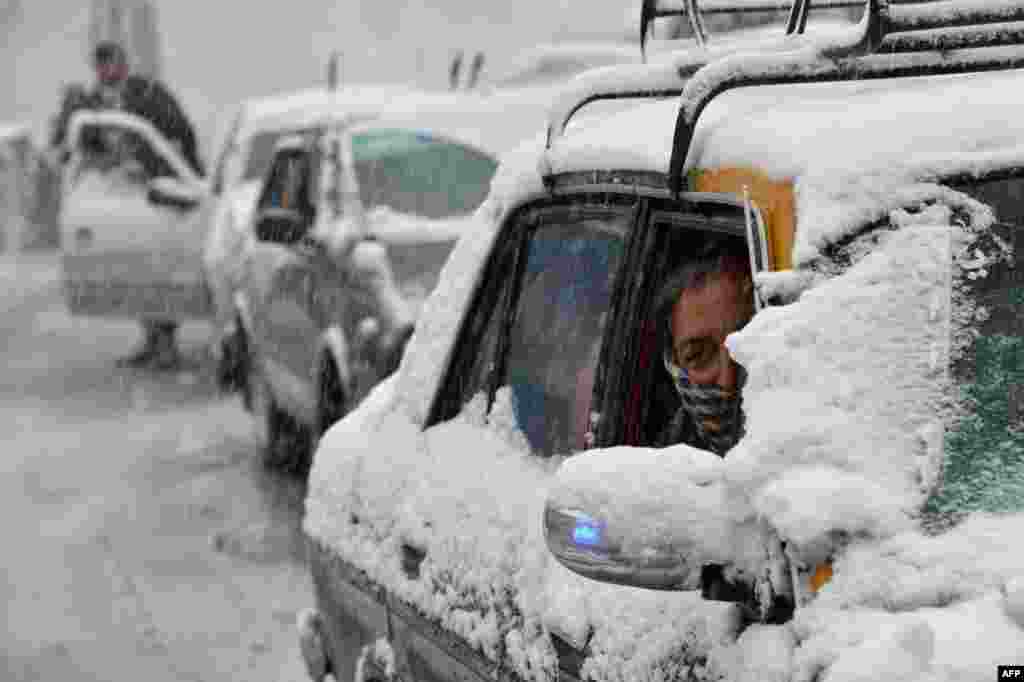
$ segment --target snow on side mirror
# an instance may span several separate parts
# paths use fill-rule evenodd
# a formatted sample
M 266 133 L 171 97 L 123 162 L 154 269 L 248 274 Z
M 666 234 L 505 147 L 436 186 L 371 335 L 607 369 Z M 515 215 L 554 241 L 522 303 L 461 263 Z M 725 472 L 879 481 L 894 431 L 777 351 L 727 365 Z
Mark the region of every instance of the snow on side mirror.
M 713 454 L 682 445 L 661 449 L 625 447 L 587 451 L 564 461 L 546 501 L 543 524 L 547 546 L 556 559 L 570 570 L 593 580 L 657 590 L 683 590 L 699 588 L 702 567 L 708 564 L 743 565 L 764 555 L 763 537 L 755 524 L 730 507 L 721 477 L 722 459 Z
M 198 205 L 202 198 L 201 192 L 177 179 L 170 177 L 159 177 L 152 180 L 149 184 L 147 197 L 149 202 L 155 205 L 187 210 L 193 208 Z

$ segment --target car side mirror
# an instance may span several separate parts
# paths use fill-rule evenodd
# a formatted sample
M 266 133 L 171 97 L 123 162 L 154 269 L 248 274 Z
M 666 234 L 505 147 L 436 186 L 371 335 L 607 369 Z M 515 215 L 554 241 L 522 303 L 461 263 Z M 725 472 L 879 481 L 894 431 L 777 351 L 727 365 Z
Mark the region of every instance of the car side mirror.
M 147 198 L 150 203 L 159 206 L 163 206 L 180 210 L 188 210 L 197 206 L 202 198 L 201 194 L 195 189 L 175 178 L 167 177 L 159 177 L 152 180 L 149 184 Z
M 307 227 L 305 218 L 299 211 L 291 208 L 269 207 L 260 210 L 255 219 L 255 235 L 258 240 L 286 244 L 295 244 L 306 236 Z
M 704 565 L 729 562 L 725 548 L 739 548 L 759 539 L 732 524 L 723 483 L 718 478 L 722 461 L 716 455 L 684 446 L 660 449 L 640 448 L 616 448 L 586 451 L 564 461 L 546 500 L 543 523 L 547 546 L 556 559 L 568 569 L 592 580 L 657 590 L 697 590 Z

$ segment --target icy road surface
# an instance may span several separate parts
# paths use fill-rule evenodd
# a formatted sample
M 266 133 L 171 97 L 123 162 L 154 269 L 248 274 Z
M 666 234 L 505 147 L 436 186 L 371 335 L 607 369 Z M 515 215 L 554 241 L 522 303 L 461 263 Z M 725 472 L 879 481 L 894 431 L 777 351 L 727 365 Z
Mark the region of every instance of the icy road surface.
M 158 374 L 114 368 L 115 358 L 129 351 L 139 336 L 135 324 L 69 318 L 59 291 L 59 260 L 55 254 L 0 254 L 0 537 L 0 596 L 5 619 L 0 639 L 0 678 L 7 680 L 147 681 L 234 680 L 286 682 L 305 679 L 293 625 L 296 611 L 313 603 L 299 527 L 303 493 L 298 483 L 263 472 L 258 461 L 260 436 L 235 397 L 220 397 L 207 378 L 209 363 L 202 350 L 208 329 L 203 325 L 185 328 L 182 347 L 203 366 L 194 373 Z

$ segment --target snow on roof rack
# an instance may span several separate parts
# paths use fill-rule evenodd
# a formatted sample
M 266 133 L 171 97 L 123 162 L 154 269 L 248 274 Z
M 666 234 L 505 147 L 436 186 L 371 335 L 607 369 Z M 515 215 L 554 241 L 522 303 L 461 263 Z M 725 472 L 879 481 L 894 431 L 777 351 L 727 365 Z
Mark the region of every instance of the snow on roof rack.
M 644 50 L 651 22 L 659 17 L 684 16 L 688 18 L 698 42 L 703 44 L 706 33 L 703 28 L 703 15 L 756 13 L 789 10 L 790 14 L 787 23 L 786 34 L 803 33 L 812 2 L 809 0 L 720 0 L 642 0 L 641 8 L 640 35 L 641 50 Z M 837 9 L 863 6 L 863 0 L 813 0 L 813 7 L 820 9 Z
M 940 0 L 936 2 L 891 5 L 885 0 L 866 0 L 866 11 L 853 38 L 784 53 L 736 53 L 707 64 L 689 79 L 683 89 L 674 136 L 668 181 L 670 191 L 678 195 L 683 189 L 685 164 L 700 115 L 713 99 L 724 92 L 738 88 L 782 84 L 848 81 L 981 72 L 1024 68 L 1024 23 L 1024 0 Z
M 681 95 L 687 79 L 713 59 L 715 55 L 688 52 L 676 59 L 650 65 L 622 65 L 594 70 L 578 76 L 556 100 L 549 113 L 547 132 L 547 149 L 562 135 L 570 120 L 580 109 L 598 100 L 658 98 Z M 825 9 L 856 7 L 863 6 L 866 0 L 752 0 L 699 0 L 663 0 L 643 0 L 641 21 L 642 49 L 649 22 L 656 17 L 689 15 L 694 25 L 694 30 L 702 47 L 705 41 L 701 14 L 791 10 L 786 35 L 803 34 L 810 7 Z

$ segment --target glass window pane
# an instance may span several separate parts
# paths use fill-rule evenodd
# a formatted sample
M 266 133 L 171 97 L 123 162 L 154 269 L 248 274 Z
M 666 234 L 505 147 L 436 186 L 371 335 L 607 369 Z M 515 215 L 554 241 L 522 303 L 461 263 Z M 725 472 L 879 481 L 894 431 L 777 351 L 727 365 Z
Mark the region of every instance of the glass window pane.
M 253 135 L 248 144 L 249 152 L 246 161 L 244 175 L 244 180 L 258 180 L 264 177 L 272 161 L 277 144 L 282 138 L 294 135 L 301 135 L 305 137 L 311 137 L 317 133 L 317 129 L 284 129 L 257 133 Z
M 399 213 L 437 218 L 469 214 L 481 204 L 488 193 L 491 179 L 497 166 L 496 161 L 481 152 L 468 147 L 411 131 L 399 130 L 375 130 L 352 135 L 352 150 L 362 202 L 365 207 L 385 206 Z
M 624 237 L 630 218 L 630 212 L 609 212 L 602 217 L 573 215 L 561 211 L 561 216 L 549 215 L 528 244 L 521 288 L 509 340 L 506 372 L 503 383 L 511 388 L 514 419 L 535 453 L 545 455 L 568 453 L 583 448 L 597 357 L 610 303 L 613 281 L 623 257 Z
M 966 282 L 966 292 L 979 312 L 970 324 L 978 334 L 953 370 L 967 414 L 946 435 L 941 489 L 929 500 L 927 511 L 933 523 L 977 511 L 998 513 L 1024 510 L 1024 333 L 1024 289 L 1020 277 L 1024 270 L 1024 240 L 1019 227 L 995 226 L 1009 243 L 1015 242 L 1013 262 L 990 265 L 987 276 Z

